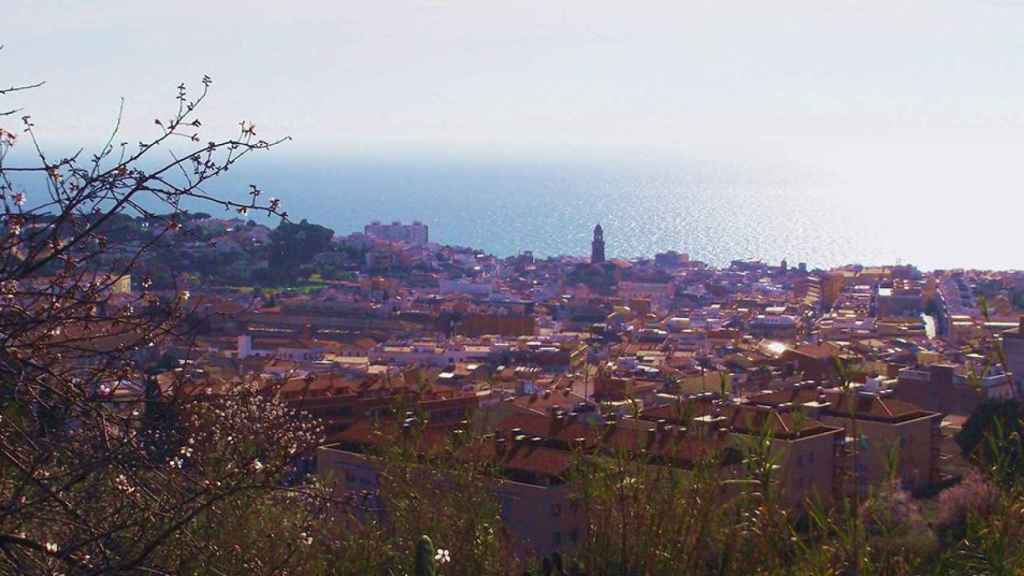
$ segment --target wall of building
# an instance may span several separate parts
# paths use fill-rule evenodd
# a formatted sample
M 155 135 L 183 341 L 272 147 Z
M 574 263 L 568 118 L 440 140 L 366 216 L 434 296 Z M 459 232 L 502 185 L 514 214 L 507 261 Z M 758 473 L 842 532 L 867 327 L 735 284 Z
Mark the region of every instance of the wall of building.
M 374 222 L 364 227 L 364 232 L 367 236 L 392 241 L 397 241 L 406 242 L 412 244 L 427 244 L 429 235 L 427 226 L 419 222 L 414 222 L 411 224 L 402 224 L 399 222 L 394 222 L 390 224 L 382 224 L 378 222 Z
M 485 335 L 520 336 L 534 335 L 536 322 L 534 316 L 505 316 L 493 314 L 471 314 L 461 321 L 456 329 L 458 334 L 474 337 Z
M 549 555 L 553 552 L 569 550 L 585 536 L 586 525 L 582 511 L 572 502 L 570 490 L 566 484 L 539 485 L 502 479 L 494 482 L 493 489 L 500 506 L 500 512 L 504 523 L 513 538 L 513 552 L 522 557 L 529 555 Z M 317 474 L 335 483 L 335 490 L 341 493 L 350 492 L 373 491 L 379 487 L 377 471 L 366 456 L 332 447 L 324 447 L 317 450 Z
M 842 432 L 839 430 L 791 440 L 778 439 L 773 441 L 773 448 L 781 467 L 779 475 L 783 497 L 789 505 L 796 509 L 803 507 L 808 499 L 827 505 L 832 503 L 836 488 L 834 484 L 836 462 L 834 446 L 837 436 L 841 437 Z
M 1015 333 L 1010 333 L 1004 334 L 1003 343 L 1003 347 L 1010 372 L 1012 372 L 1014 381 L 1016 384 L 1016 392 L 1024 391 L 1024 320 L 1022 320 L 1020 328 Z
M 902 422 L 888 422 L 873 420 L 858 419 L 857 426 L 859 440 L 855 438 L 857 454 L 857 476 L 862 489 L 879 485 L 888 480 L 890 458 L 895 458 L 900 482 L 905 488 L 913 490 L 923 489 L 938 480 L 937 474 L 941 434 L 937 435 L 941 421 L 940 413 Z M 850 418 L 825 415 L 819 419 L 826 424 L 844 427 L 847 435 L 852 436 Z
M 586 526 L 583 513 L 571 499 L 569 487 L 565 485 L 543 486 L 504 480 L 496 483 L 495 492 L 500 502 L 502 519 L 515 540 L 514 549 L 521 557 L 530 554 L 548 555 L 556 551 L 565 551 L 575 546 L 585 535 Z

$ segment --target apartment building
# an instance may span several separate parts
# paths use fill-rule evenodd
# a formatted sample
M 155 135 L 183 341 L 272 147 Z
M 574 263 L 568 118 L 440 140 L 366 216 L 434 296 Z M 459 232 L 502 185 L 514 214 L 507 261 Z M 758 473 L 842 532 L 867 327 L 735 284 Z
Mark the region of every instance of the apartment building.
M 518 431 L 513 433 L 500 432 L 472 443 L 457 452 L 456 456 L 490 464 L 496 473 L 494 477 L 481 478 L 492 490 L 498 501 L 503 522 L 512 537 L 513 552 L 520 557 L 549 554 L 570 549 L 583 536 L 586 526 L 582 513 L 572 499 L 565 478 L 574 461 L 571 451 L 546 446 L 539 437 L 526 435 Z M 370 508 L 382 512 L 386 510 L 386 503 L 375 499 L 380 488 L 379 462 L 374 455 L 374 450 L 389 444 L 410 443 L 415 450 L 424 454 L 444 446 L 460 426 L 428 424 L 415 430 L 390 435 L 380 433 L 380 426 L 364 420 L 335 436 L 333 444 L 318 449 L 317 468 L 319 476 L 334 480 L 336 489 L 344 493 L 370 495 Z M 407 419 L 402 425 L 403 430 L 409 428 Z
M 770 434 L 772 454 L 779 467 L 776 476 L 782 497 L 793 509 L 800 509 L 809 499 L 824 505 L 834 502 L 841 494 L 843 469 L 841 463 L 845 451 L 843 428 L 792 412 L 783 412 L 764 406 L 740 404 L 736 405 L 718 404 L 707 394 L 683 400 L 691 406 L 668 404 L 645 410 L 640 417 L 645 420 L 694 428 L 699 434 L 703 431 L 724 431 L 735 446 L 741 449 L 762 435 Z
M 753 395 L 747 400 L 752 404 L 770 407 L 783 412 L 792 412 L 798 408 L 808 417 L 818 420 L 826 425 L 844 428 L 848 443 L 857 442 L 849 447 L 858 454 L 855 462 L 848 462 L 851 474 L 860 490 L 866 490 L 890 479 L 890 474 L 894 474 L 904 488 L 915 490 L 924 489 L 940 480 L 940 450 L 942 443 L 941 423 L 943 415 L 894 398 L 887 392 L 871 393 L 856 389 L 845 391 L 838 389 L 826 389 L 809 385 L 798 385 L 789 389 Z
M 428 243 L 429 235 L 429 230 L 428 226 L 418 221 L 408 224 L 403 224 L 399 221 L 395 221 L 390 224 L 383 224 L 377 220 L 364 227 L 364 234 L 368 237 L 391 241 L 398 241 L 418 245 L 424 244 Z

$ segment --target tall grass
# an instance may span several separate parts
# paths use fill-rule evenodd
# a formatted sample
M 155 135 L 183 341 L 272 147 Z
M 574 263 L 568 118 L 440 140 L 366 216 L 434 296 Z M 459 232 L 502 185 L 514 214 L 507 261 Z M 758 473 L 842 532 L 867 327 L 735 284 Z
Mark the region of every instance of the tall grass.
M 978 461 L 977 471 L 929 501 L 914 499 L 895 479 L 827 507 L 810 501 L 795 509 L 782 498 L 770 430 L 737 445 L 739 459 L 716 454 L 685 467 L 669 466 L 641 451 L 613 450 L 579 451 L 567 480 L 588 528 L 574 547 L 564 549 L 557 571 L 549 558 L 514 558 L 513 536 L 501 525 L 500 505 L 492 490 L 501 473 L 488 462 L 464 457 L 465 447 L 492 439 L 460 436 L 427 452 L 413 450 L 414 442 L 389 442 L 373 455 L 381 472 L 377 515 L 357 515 L 345 506 L 319 518 L 274 523 L 299 529 L 309 543 L 290 559 L 288 574 L 378 574 L 395 576 L 415 573 L 417 543 L 425 534 L 439 550 L 434 573 L 443 576 L 487 574 L 520 576 L 532 565 L 532 574 L 607 576 L 673 576 L 683 574 L 809 576 L 813 575 L 1024 574 L 1024 484 L 1007 470 L 1011 463 L 999 458 Z M 988 454 L 1006 452 L 1020 438 L 995 429 L 987 436 Z M 299 518 L 297 505 L 277 511 L 285 516 Z

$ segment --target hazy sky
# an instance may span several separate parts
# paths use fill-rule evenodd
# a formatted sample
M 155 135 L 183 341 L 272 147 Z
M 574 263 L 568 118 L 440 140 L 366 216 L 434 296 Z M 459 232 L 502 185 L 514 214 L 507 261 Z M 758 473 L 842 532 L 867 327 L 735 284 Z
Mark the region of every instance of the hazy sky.
M 261 136 L 293 135 L 287 154 L 390 154 L 410 150 L 500 157 L 616 155 L 675 157 L 741 164 L 846 181 L 850 186 L 943 201 L 1001 201 L 1018 210 L 1024 137 L 1024 0 L 728 1 L 623 2 L 571 1 L 251 1 L 232 6 L 222 0 L 160 2 L 5 0 L 0 84 L 46 80 L 46 87 L 8 102 L 26 106 L 46 141 L 99 145 L 122 96 L 126 101 L 126 140 L 153 130 L 152 119 L 173 106 L 174 87 L 181 81 L 195 86 L 204 73 L 215 78 L 214 93 L 202 117 L 209 131 L 222 133 L 242 119 L 255 121 Z

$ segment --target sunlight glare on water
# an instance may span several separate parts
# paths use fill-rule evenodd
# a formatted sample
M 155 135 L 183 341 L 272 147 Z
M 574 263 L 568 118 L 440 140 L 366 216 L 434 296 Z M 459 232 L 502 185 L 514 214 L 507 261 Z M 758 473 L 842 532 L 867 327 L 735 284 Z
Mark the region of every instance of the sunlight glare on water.
M 359 230 L 370 221 L 419 220 L 429 225 L 433 241 L 477 248 L 503 257 L 531 249 L 538 256 L 587 255 L 593 224 L 602 223 L 609 257 L 649 257 L 660 251 L 676 250 L 717 266 L 735 259 L 804 262 L 813 267 L 829 267 L 851 263 L 874 264 L 912 263 L 924 269 L 956 267 L 1022 268 L 1021 259 L 1004 212 L 997 210 L 967 212 L 947 196 L 931 202 L 912 202 L 893 195 L 874 194 L 842 185 L 772 177 L 760 178 L 742 171 L 682 165 L 617 166 L 612 164 L 461 162 L 417 159 L 411 160 L 325 162 L 314 167 L 277 165 L 253 175 L 283 198 L 292 216 L 333 227 L 340 236 Z

